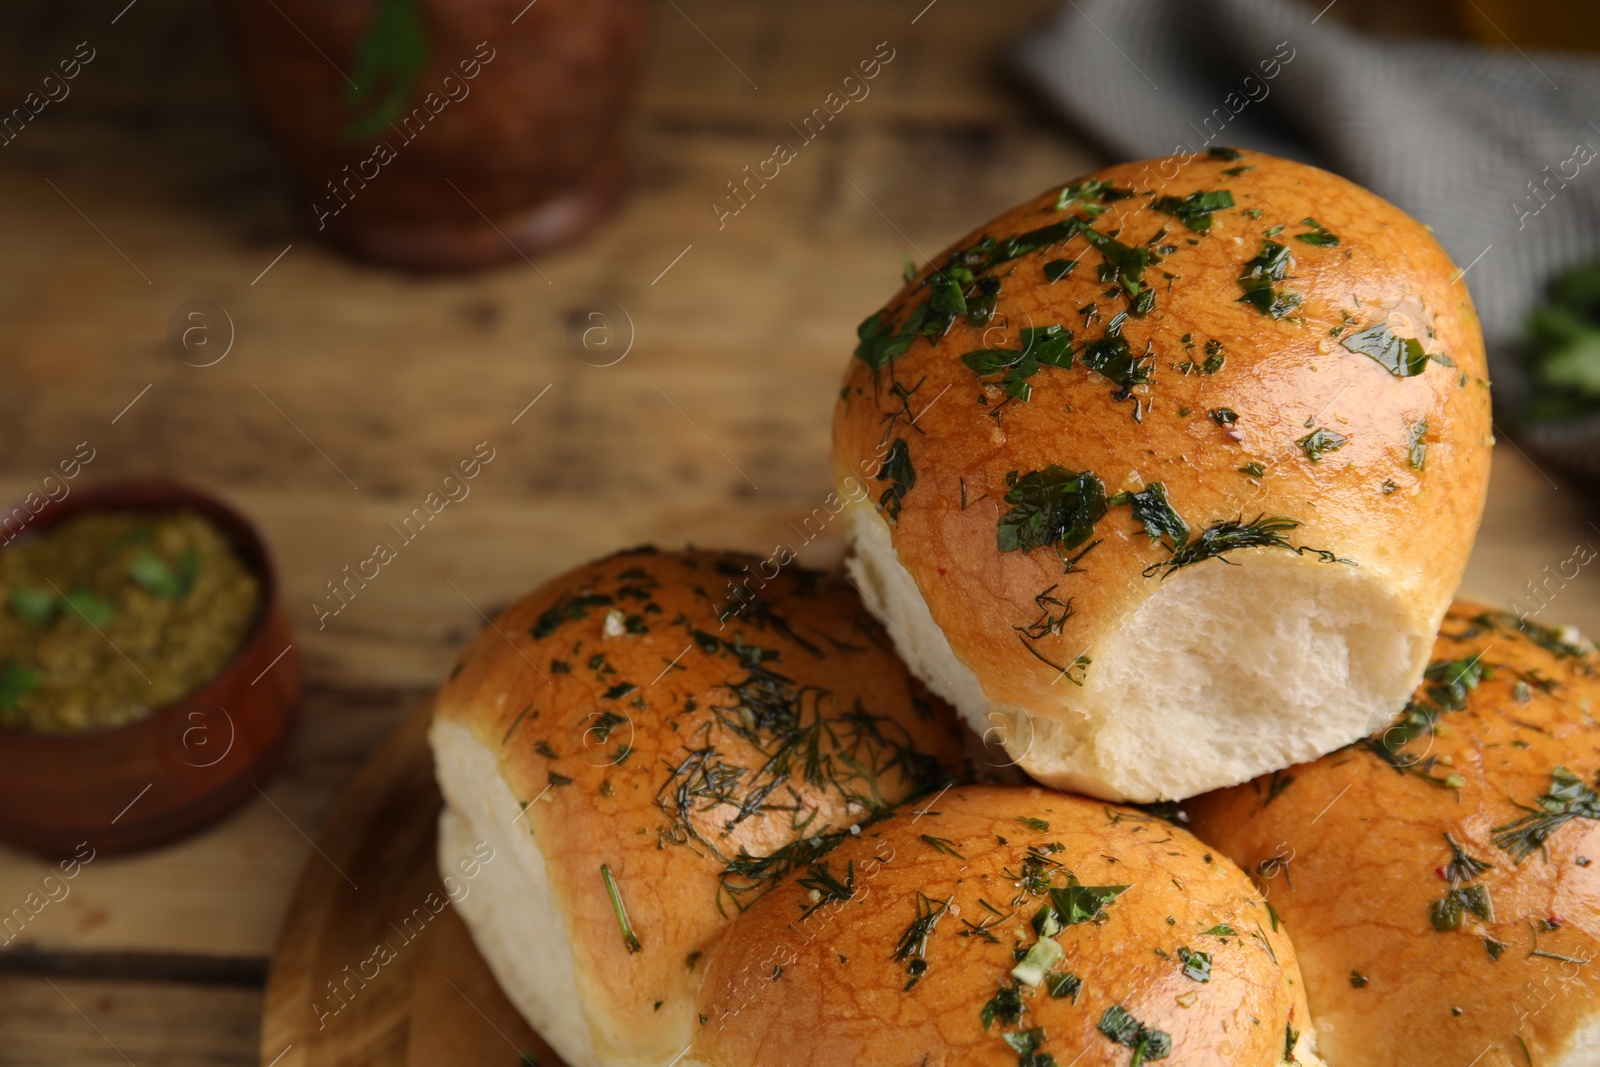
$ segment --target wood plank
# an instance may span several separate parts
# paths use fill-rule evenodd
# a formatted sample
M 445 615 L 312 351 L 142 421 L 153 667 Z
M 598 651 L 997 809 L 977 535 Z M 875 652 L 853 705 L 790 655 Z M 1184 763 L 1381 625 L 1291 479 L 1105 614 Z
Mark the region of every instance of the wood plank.
M 257 1058 L 260 993 L 256 989 L 162 983 L 116 982 L 59 978 L 0 977 L 0 1067 L 126 1067 L 130 1062 L 143 1067 L 248 1067 L 262 1062 Z

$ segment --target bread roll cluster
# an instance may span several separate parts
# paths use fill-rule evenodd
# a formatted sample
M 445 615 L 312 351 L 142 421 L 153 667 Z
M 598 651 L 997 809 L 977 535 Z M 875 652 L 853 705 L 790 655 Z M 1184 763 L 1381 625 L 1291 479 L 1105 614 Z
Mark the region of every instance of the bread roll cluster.
M 1600 660 L 1579 636 L 1452 599 L 1483 509 L 1492 437 L 1482 340 L 1462 277 L 1421 224 L 1328 172 L 1257 154 L 1214 148 L 1208 156 L 1103 169 L 1019 206 L 951 245 L 862 323 L 835 411 L 833 465 L 853 547 L 842 578 L 785 566 L 751 584 L 753 557 L 707 551 L 622 553 L 561 576 L 508 609 L 469 646 L 440 694 L 431 735 L 442 793 L 441 863 L 487 838 L 513 859 L 459 907 L 505 992 L 570 1067 L 779 1067 L 793 1064 L 1204 1065 L 1600 1064 L 1600 980 L 1589 974 L 1600 940 L 1600 731 L 1592 716 Z

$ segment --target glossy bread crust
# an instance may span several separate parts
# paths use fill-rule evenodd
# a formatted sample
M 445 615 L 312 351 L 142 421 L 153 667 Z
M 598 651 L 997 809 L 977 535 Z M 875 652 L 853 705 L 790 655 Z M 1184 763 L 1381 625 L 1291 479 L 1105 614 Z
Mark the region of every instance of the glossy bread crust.
M 1257 153 L 1225 151 L 1187 161 L 1169 159 L 1112 166 L 1007 211 L 943 251 L 866 324 L 836 407 L 833 458 L 836 483 L 854 500 L 867 495 L 892 530 L 893 554 L 910 574 L 955 656 L 975 674 L 986 699 L 1071 726 L 1109 637 L 1154 592 L 1183 574 L 1177 537 L 1140 517 L 1131 501 L 1112 503 L 1083 535 L 1004 545 L 1033 471 L 1089 472 L 1109 497 L 1160 483 L 1192 546 L 1221 523 L 1287 518 L 1286 547 L 1243 547 L 1219 557 L 1235 563 L 1263 554 L 1304 563 L 1315 583 L 1349 570 L 1391 595 L 1421 658 L 1462 572 L 1484 503 L 1491 440 L 1488 387 L 1479 325 L 1460 273 L 1424 227 L 1384 200 L 1329 172 Z M 939 333 L 941 277 L 966 285 L 962 265 L 999 284 L 989 319 L 976 298 Z M 1023 766 L 1056 783 L 1116 796 L 1093 781 L 1054 776 L 1046 753 L 1034 752 Z M 1242 588 L 1238 602 L 1217 611 L 1271 616 L 1273 593 Z M 1041 332 L 1024 360 L 1024 328 L 1071 330 L 1069 367 Z M 934 338 L 906 336 L 906 321 L 935 322 Z M 1198 211 L 1224 194 L 1233 206 Z
M 789 867 L 785 857 L 848 834 L 849 826 L 910 795 L 941 786 L 964 767 L 960 729 L 950 710 L 911 679 L 848 587 L 792 565 L 762 587 L 754 557 L 731 553 L 639 550 L 614 556 L 566 574 L 508 608 L 468 646 L 436 701 L 436 720 L 462 726 L 498 757 L 499 774 L 526 808 L 520 831 L 532 834 L 567 931 L 579 993 L 602 1063 L 635 1056 L 647 1062 L 685 1021 L 709 951 L 727 922 Z M 612 905 L 613 884 L 636 942 L 630 942 Z
M 1171 1063 L 1261 1067 L 1283 1062 L 1288 1029 L 1309 1030 L 1293 948 L 1245 874 L 1181 829 L 1148 814 L 1035 787 L 971 786 L 906 806 L 774 890 L 734 921 L 711 964 L 699 1001 L 699 1023 L 690 1059 L 707 1067 L 777 1067 L 795 1063 L 876 1065 L 1053 1063 L 1078 1067 L 1126 1067 L 1142 1040 L 1149 1063 L 1166 1043 Z M 1081 910 L 1053 936 L 1062 954 L 1034 986 L 1012 977 L 1018 955 L 1041 940 L 1032 923 L 1051 893 L 1074 894 Z M 1317 1063 L 1304 1034 L 1297 1043 L 1301 1063 Z
M 1600 704 L 1600 659 L 1574 636 L 1464 601 L 1453 606 L 1437 642 L 1430 674 L 1404 718 L 1377 739 L 1185 805 L 1196 833 L 1246 869 L 1258 872 L 1296 944 L 1325 1059 L 1335 1067 L 1370 1067 L 1408 1062 L 1493 1065 L 1591 1063 L 1600 1029 L 1600 984 L 1591 962 L 1600 952 L 1600 730 L 1593 717 Z

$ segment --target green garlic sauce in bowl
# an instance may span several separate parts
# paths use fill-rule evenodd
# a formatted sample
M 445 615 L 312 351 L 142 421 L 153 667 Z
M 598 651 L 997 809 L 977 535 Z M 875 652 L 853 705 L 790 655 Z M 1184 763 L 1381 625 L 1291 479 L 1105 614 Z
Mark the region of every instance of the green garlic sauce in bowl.
M 86 511 L 0 551 L 0 730 L 36 734 L 70 734 L 114 728 L 142 719 L 199 688 L 222 671 L 254 630 L 260 615 L 263 591 L 259 577 L 238 557 L 225 534 L 207 518 L 189 510 L 117 511 Z

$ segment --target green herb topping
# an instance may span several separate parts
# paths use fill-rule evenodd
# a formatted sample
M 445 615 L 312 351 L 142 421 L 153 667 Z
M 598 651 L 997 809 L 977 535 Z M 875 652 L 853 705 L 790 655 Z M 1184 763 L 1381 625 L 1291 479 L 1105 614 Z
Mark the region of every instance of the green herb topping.
M 1129 1067 L 1138 1067 L 1147 1062 L 1163 1059 L 1169 1055 L 1172 1047 L 1170 1035 L 1163 1031 L 1148 1029 L 1120 1005 L 1112 1005 L 1105 1010 L 1097 1025 L 1100 1032 L 1109 1039 L 1133 1050 L 1133 1057 Z
M 1493 829 L 1493 843 L 1511 855 L 1514 863 L 1519 863 L 1531 853 L 1542 848 L 1552 835 L 1574 818 L 1600 819 L 1600 797 L 1565 766 L 1554 768 L 1550 790 L 1536 799 L 1537 807 L 1517 806 L 1531 814 Z
M 1208 192 L 1197 191 L 1183 198 L 1170 195 L 1159 196 L 1152 201 L 1152 206 L 1155 210 L 1179 218 L 1191 231 L 1206 232 L 1211 228 L 1213 212 L 1235 206 L 1232 194 L 1226 190 Z
M 1263 238 L 1262 248 L 1255 258 L 1245 264 L 1238 281 L 1243 294 L 1238 301 L 1248 303 L 1261 313 L 1280 320 L 1294 311 L 1300 306 L 1300 296 L 1278 288 L 1276 284 L 1284 281 L 1294 261 L 1287 246 Z
M 1349 351 L 1371 357 L 1395 377 L 1404 378 L 1421 374 L 1430 360 L 1421 342 L 1415 338 L 1402 338 L 1395 335 L 1386 323 L 1381 322 L 1369 328 L 1341 339 L 1340 344 Z
M 877 481 L 890 483 L 879 497 L 878 505 L 891 524 L 896 524 L 900 515 L 903 499 L 916 483 L 916 474 L 910 459 L 906 443 L 903 438 L 896 438 L 884 459 L 876 477 Z
M 1427 444 L 1425 437 L 1428 430 L 1428 420 L 1423 419 L 1408 429 L 1408 462 L 1411 468 L 1420 471 L 1424 469 L 1427 450 Z
M 551 636 L 565 621 L 584 619 L 592 608 L 611 605 L 615 602 L 611 596 L 599 593 L 560 597 L 555 605 L 541 614 L 529 632 L 533 637 L 541 639 Z
M 1443 899 L 1437 901 L 1431 906 L 1430 917 L 1434 930 L 1443 932 L 1455 929 L 1460 926 L 1465 913 L 1469 912 L 1486 922 L 1492 922 L 1494 917 L 1488 890 L 1484 885 L 1471 885 L 1456 889 L 1449 890 Z
M 624 944 L 630 954 L 641 952 L 642 945 L 631 924 L 614 877 L 608 866 L 603 863 L 600 868 L 602 878 L 615 916 L 620 928 Z
M 1135 521 L 1141 524 L 1152 542 L 1165 538 L 1170 548 L 1177 550 L 1187 542 L 1190 532 L 1189 527 L 1169 504 L 1163 482 L 1153 482 L 1141 491 L 1118 493 L 1107 500 L 1108 507 L 1129 506 Z
M 1086 367 L 1117 385 L 1112 397 L 1119 400 L 1127 399 L 1135 385 L 1150 384 L 1153 359 L 1148 343 L 1143 352 L 1136 355 L 1121 333 L 1128 313 L 1120 312 L 1109 321 L 1101 338 L 1087 343 L 1080 354 Z
M 1053 464 L 1043 470 L 1019 474 L 1014 471 L 1006 475 L 1007 492 L 1004 499 L 1011 508 L 1000 518 L 997 530 L 998 551 L 1031 551 L 1049 545 L 1068 551 L 1092 536 L 1095 524 L 1108 512 L 1104 484 L 1092 473 L 1071 471 Z
M 1284 534 L 1302 524 L 1298 520 L 1282 517 L 1267 518 L 1263 515 L 1248 522 L 1237 520 L 1222 520 L 1205 529 L 1199 536 L 1175 550 L 1171 558 L 1149 565 L 1142 574 L 1148 578 L 1159 573 L 1163 579 L 1183 567 L 1216 558 L 1227 564 L 1233 562 L 1222 558 L 1226 553 L 1247 548 L 1283 548 L 1299 554 L 1313 553 L 1324 562 L 1352 563 L 1326 550 L 1293 545 Z
M 1003 386 L 1007 395 L 1022 401 L 1031 400 L 1032 388 L 1028 381 L 1043 365 L 1066 369 L 1072 367 L 1073 355 L 1072 349 L 1073 331 L 1058 325 L 1031 327 L 1020 330 L 1021 347 L 1017 349 L 979 349 L 965 353 L 959 359 L 984 381 Z
M 1212 957 L 1209 953 L 1192 951 L 1185 946 L 1179 946 L 1178 951 L 1179 958 L 1182 964 L 1182 973 L 1187 977 L 1195 981 L 1204 983 L 1209 981 L 1211 962 Z
M 1312 217 L 1305 217 L 1302 222 L 1309 230 L 1296 235 L 1297 239 L 1308 244 L 1325 247 L 1337 247 L 1340 243 L 1340 238 L 1322 226 Z
M 1329 429 L 1319 427 L 1309 434 L 1301 438 L 1297 442 L 1312 463 L 1317 463 L 1325 453 L 1337 450 L 1349 441 L 1347 437 Z

